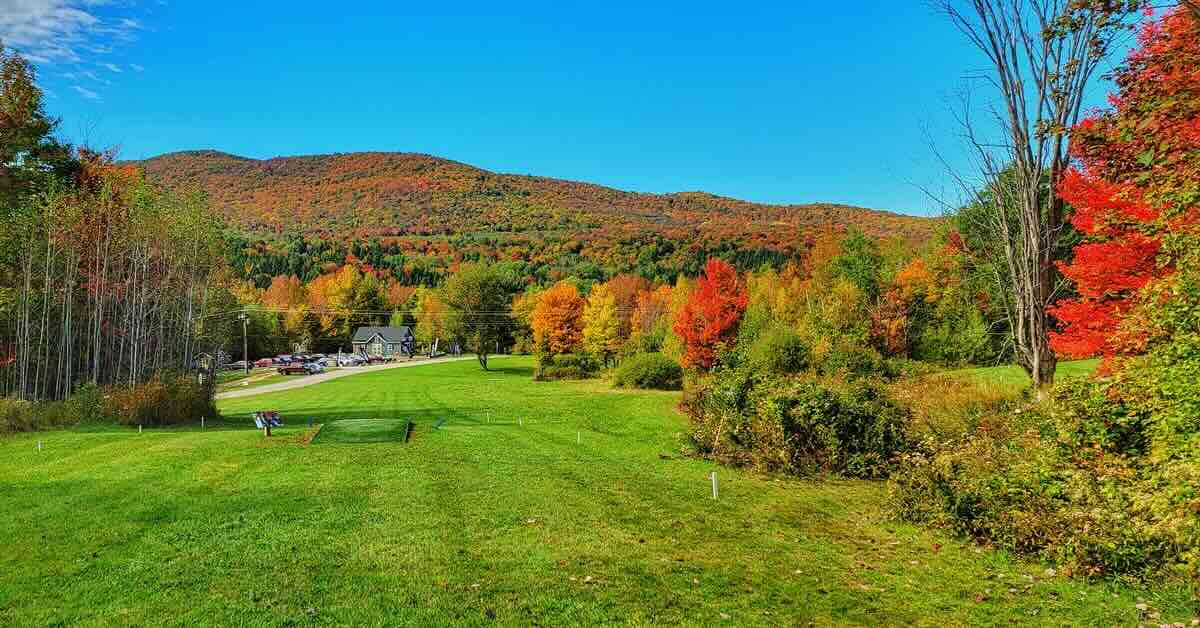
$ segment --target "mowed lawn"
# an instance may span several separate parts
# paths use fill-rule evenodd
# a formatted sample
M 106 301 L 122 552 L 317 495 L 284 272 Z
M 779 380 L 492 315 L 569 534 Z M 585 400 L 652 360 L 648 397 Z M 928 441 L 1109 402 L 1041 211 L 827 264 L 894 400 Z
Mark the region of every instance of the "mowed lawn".
M 966 369 L 949 372 L 955 375 L 964 375 L 986 383 L 992 383 L 1003 386 L 1015 388 L 1029 388 L 1031 384 L 1029 377 L 1021 367 L 1016 365 L 1007 365 L 1003 366 Z M 1082 360 L 1061 362 L 1056 366 L 1056 379 L 1079 378 L 1085 378 L 1093 374 L 1099 366 L 1099 359 Z
M 679 393 L 613 392 L 605 383 L 534 383 L 529 358 L 497 358 L 488 374 L 471 361 L 369 373 L 303 388 L 222 403 L 228 424 L 163 430 L 96 429 L 0 437 L 0 624 L 207 625 L 593 625 L 598 623 L 720 625 L 959 625 L 966 624 L 1133 625 L 1145 616 L 1134 607 L 1142 600 L 1176 622 L 1191 618 L 1190 596 L 1178 588 L 1140 590 L 1049 576 L 1044 565 L 1017 561 L 934 532 L 890 521 L 881 510 L 884 483 L 771 479 L 679 456 L 685 419 L 675 411 Z M 268 441 L 243 417 L 257 409 L 278 409 L 290 423 Z M 312 444 L 304 443 L 309 417 L 325 426 Z M 709 473 L 717 471 L 720 499 L 712 500 Z M 403 440 L 409 419 L 417 425 L 407 444 Z

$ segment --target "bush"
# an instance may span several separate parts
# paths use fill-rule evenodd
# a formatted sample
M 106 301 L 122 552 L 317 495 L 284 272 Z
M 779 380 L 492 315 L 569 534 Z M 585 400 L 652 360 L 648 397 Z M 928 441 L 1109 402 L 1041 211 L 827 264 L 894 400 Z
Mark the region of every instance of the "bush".
M 929 439 L 939 442 L 963 437 L 976 431 L 985 417 L 1015 407 L 1026 396 L 1022 390 L 1001 383 L 980 381 L 973 378 L 943 374 L 921 374 L 906 363 L 896 365 L 899 371 L 911 373 L 889 386 L 889 396 L 907 409 L 913 415 L 908 430 L 911 441 L 923 441 Z
M 209 389 L 186 374 L 160 376 L 146 383 L 129 386 L 118 386 L 105 389 L 103 414 L 120 424 L 154 426 L 188 423 L 203 417 L 212 419 L 218 415 Z
M 747 359 L 751 367 L 762 373 L 788 374 L 801 372 L 809 366 L 810 352 L 803 339 L 796 331 L 785 327 L 773 327 L 760 334 L 751 345 Z
M 888 399 L 882 386 L 869 380 L 820 380 L 809 377 L 756 377 L 745 370 L 732 369 L 719 373 L 685 397 L 684 408 L 692 419 L 691 442 L 701 454 L 727 464 L 754 466 L 764 470 L 801 475 L 833 473 L 854 477 L 883 477 L 888 475 L 896 456 L 908 446 L 904 431 L 908 413 Z
M 887 363 L 878 351 L 855 338 L 847 336 L 836 336 L 819 339 L 812 350 L 811 361 L 820 373 L 828 375 L 841 375 L 860 376 L 886 374 L 890 373 Z
M 678 364 L 669 358 L 659 353 L 647 353 L 635 355 L 624 360 L 616 370 L 614 376 L 614 384 L 619 387 L 659 390 L 681 390 L 683 381 L 683 370 Z
M 30 402 L 6 399 L 0 399 L 0 432 L 26 432 L 67 427 L 86 423 L 101 422 L 151 426 L 190 423 L 202 417 L 215 418 L 217 413 L 209 388 L 199 385 L 190 375 L 161 375 L 146 383 L 128 386 L 97 387 L 89 384 L 79 388 L 73 396 L 64 401 Z
M 889 501 L 894 512 L 904 519 L 933 523 L 1002 547 L 1062 563 L 1067 570 L 1090 575 L 1109 574 L 1147 576 L 1169 571 L 1193 580 L 1200 575 L 1200 447 L 1196 446 L 1200 418 L 1188 413 L 1184 430 L 1174 423 L 1176 403 L 1183 399 L 1164 396 L 1172 385 L 1157 378 L 1164 373 L 1148 362 L 1103 382 L 1063 381 L 1048 403 L 996 409 L 981 416 L 973 429 L 943 441 L 928 437 L 918 451 L 906 457 L 889 486 Z
M 60 428 L 79 424 L 104 420 L 100 389 L 90 384 L 82 387 L 70 399 L 63 401 L 52 401 L 35 403 L 10 399 L 0 399 L 0 432 L 26 432 Z
M 563 354 L 559 355 L 539 354 L 534 376 L 535 381 L 564 380 L 578 380 L 594 378 L 599 374 L 599 364 L 587 354 Z

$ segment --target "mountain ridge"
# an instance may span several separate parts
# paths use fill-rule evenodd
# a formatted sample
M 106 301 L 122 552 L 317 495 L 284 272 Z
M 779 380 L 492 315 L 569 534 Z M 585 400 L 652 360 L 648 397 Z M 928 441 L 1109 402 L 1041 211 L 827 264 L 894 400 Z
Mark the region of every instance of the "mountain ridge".
M 467 168 L 495 176 L 514 177 L 566 182 L 597 187 L 621 193 L 663 197 L 702 196 L 716 200 L 733 201 L 770 207 L 806 207 L 818 205 L 833 205 L 868 211 L 877 211 L 904 217 L 929 219 L 930 217 L 890 210 L 866 207 L 847 203 L 796 202 L 782 203 L 755 201 L 715 193 L 700 189 L 665 192 L 648 192 L 631 190 L 596 182 L 525 173 L 490 170 L 464 162 L 436 155 L 414 151 L 361 151 L 283 155 L 261 158 L 251 157 L 214 149 L 183 149 L 136 160 L 126 160 L 126 163 L 140 164 L 177 157 L 198 156 L 209 156 L 247 162 L 261 163 L 299 159 L 316 159 L 355 156 L 395 156 L 431 159 Z
M 914 241 L 930 234 L 937 220 L 835 203 L 779 204 L 757 203 L 700 191 L 661 193 L 632 192 L 599 184 L 526 174 L 500 173 L 425 153 L 380 151 L 252 158 L 210 149 L 176 151 L 132 163 L 141 167 L 149 179 L 172 189 L 201 189 L 207 193 L 214 208 L 234 226 L 256 236 L 294 232 L 317 237 L 375 237 L 490 232 L 574 231 L 599 237 L 654 233 L 667 237 L 750 240 L 766 246 L 792 245 L 800 233 L 780 234 L 781 227 L 806 232 L 825 226 L 840 228 L 856 226 L 875 236 L 895 236 Z

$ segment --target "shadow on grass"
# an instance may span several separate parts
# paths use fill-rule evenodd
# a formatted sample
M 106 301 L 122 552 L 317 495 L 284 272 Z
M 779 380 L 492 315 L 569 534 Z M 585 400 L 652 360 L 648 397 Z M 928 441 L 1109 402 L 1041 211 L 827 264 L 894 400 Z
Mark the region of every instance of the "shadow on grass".
M 511 376 L 527 377 L 532 378 L 534 371 L 534 367 L 530 366 L 514 365 L 505 364 L 501 361 L 497 361 L 489 364 L 488 374 L 497 374 Z

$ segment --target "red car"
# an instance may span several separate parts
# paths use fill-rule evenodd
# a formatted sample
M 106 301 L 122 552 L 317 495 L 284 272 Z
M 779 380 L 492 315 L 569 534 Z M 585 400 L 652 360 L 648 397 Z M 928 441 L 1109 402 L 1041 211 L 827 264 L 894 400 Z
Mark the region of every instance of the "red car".
M 256 368 L 265 368 L 274 366 L 275 364 L 274 360 L 270 358 L 265 358 L 257 360 L 253 363 Z

